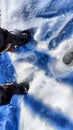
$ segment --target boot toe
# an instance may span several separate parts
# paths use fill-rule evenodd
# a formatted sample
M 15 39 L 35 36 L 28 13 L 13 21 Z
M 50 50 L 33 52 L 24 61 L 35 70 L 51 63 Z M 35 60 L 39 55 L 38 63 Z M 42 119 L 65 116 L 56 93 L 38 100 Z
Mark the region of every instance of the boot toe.
M 29 31 L 28 30 L 26 31 L 22 31 L 20 34 L 21 39 L 22 39 L 23 44 L 28 43 L 30 40 L 31 36 Z

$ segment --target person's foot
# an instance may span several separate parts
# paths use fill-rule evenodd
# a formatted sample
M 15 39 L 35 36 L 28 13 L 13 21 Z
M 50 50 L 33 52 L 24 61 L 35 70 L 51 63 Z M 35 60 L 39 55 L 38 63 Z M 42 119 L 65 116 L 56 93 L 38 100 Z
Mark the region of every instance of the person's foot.
M 18 94 L 22 95 L 27 94 L 27 93 L 29 89 L 29 83 L 24 82 L 19 84 L 15 83 L 11 83 L 2 85 L 0 85 L 0 105 L 2 105 L 9 104 L 11 99 L 14 94 Z
M 21 45 L 23 44 L 23 45 L 27 44 L 30 40 L 30 36 L 31 38 L 30 33 L 28 30 L 23 30 L 25 31 L 22 31 L 17 34 L 12 36 L 11 39 L 11 43 L 12 43 L 10 47 L 9 47 L 7 51 L 13 52 L 13 51 Z
M 72 62 L 73 58 L 73 52 L 71 52 L 67 54 L 63 57 L 63 62 L 67 65 L 68 65 Z
M 25 31 L 21 31 L 18 35 L 22 43 L 20 44 L 25 44 L 29 42 L 31 35 L 30 37 L 30 32 L 27 30 L 23 30 Z
M 15 87 L 14 94 L 26 94 L 28 92 L 29 88 L 29 84 L 27 82 L 23 82 L 19 84 L 15 83 L 14 85 Z
M 2 29 L 0 28 L 1 39 L 0 48 L 0 54 L 1 54 L 8 51 L 12 52 L 16 50 L 15 49 L 19 47 L 20 45 L 24 44 L 24 45 L 28 43 L 29 42 L 31 37 L 30 32 L 29 30 L 20 31 L 18 34 L 13 34 L 10 32 L 4 29 Z

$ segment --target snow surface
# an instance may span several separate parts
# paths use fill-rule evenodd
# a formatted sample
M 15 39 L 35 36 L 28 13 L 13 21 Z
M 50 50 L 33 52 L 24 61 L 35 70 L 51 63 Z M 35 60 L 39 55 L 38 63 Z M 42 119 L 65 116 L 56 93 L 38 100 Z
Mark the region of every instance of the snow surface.
M 31 32 L 32 37 L 29 43 L 25 46 L 24 45 L 17 49 L 15 52 L 11 53 L 5 53 L 0 56 L 0 83 L 3 84 L 9 82 L 13 82 L 15 81 L 19 83 L 23 81 L 31 82 L 30 83 L 30 89 L 28 93 L 28 95 L 19 96 L 17 95 L 13 96 L 9 105 L 3 106 L 0 107 L 0 130 L 73 130 L 73 87 L 72 89 L 73 83 L 73 68 L 72 64 L 67 66 L 62 62 L 62 59 L 66 52 L 73 48 L 73 4 L 72 0 L 19 0 L 21 1 L 15 0 L 1 0 L 0 4 L 1 8 L 1 27 L 8 29 L 9 31 L 13 31 L 14 33 L 18 30 L 24 30 L 29 29 Z

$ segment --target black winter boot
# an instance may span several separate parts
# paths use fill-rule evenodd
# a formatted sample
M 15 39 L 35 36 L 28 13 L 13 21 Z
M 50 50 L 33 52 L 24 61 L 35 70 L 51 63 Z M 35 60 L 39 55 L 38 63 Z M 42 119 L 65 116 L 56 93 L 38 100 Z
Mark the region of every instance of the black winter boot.
M 13 51 L 18 47 L 23 44 L 25 45 L 26 44 L 29 42 L 31 35 L 30 37 L 30 32 L 27 30 L 22 31 L 17 34 L 13 34 L 7 30 L 5 29 L 0 28 L 0 54 L 4 52 L 8 51 L 12 52 Z
M 10 40 L 10 44 L 11 42 L 13 46 L 17 46 L 17 47 L 23 44 L 24 44 L 24 45 L 28 43 L 30 39 L 30 32 L 27 30 L 23 30 L 25 31 L 22 31 L 15 35 L 16 34 L 9 34 L 11 35 Z
M 14 94 L 18 94 L 22 95 L 27 94 L 27 93 L 29 89 L 29 84 L 25 82 L 19 84 L 15 83 L 14 84 L 12 83 L 10 84 L 0 85 L 0 105 L 2 105 L 9 104 L 11 99 Z

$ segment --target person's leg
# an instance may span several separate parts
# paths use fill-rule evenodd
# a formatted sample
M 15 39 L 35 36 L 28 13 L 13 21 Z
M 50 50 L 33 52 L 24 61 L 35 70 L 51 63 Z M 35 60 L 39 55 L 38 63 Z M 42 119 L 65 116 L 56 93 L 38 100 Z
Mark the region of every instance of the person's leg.
M 29 89 L 29 84 L 24 82 L 19 84 L 15 83 L 13 83 L 9 84 L 11 83 L 8 84 L 0 85 L 0 105 L 2 105 L 9 104 L 11 99 L 14 94 L 22 94 L 20 95 L 24 94 L 28 94 L 27 93 Z

